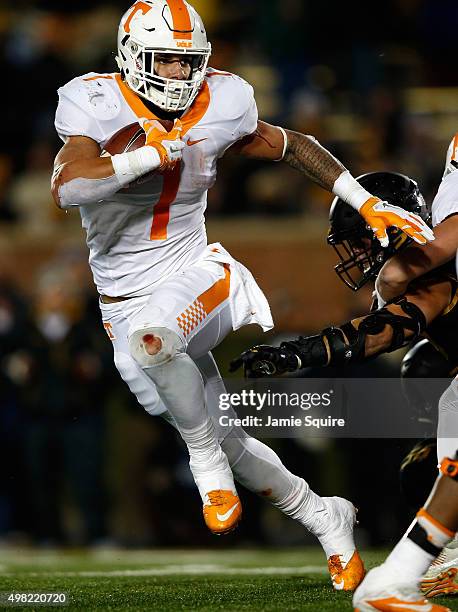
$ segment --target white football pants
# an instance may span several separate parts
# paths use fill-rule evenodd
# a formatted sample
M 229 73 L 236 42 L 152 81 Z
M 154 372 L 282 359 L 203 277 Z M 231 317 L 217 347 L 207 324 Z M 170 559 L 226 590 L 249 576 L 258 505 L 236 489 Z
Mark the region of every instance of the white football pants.
M 226 391 L 221 376 L 210 352 L 232 329 L 232 319 L 228 296 L 229 267 L 215 262 L 207 262 L 189 268 L 170 278 L 156 288 L 151 296 L 136 298 L 112 304 L 100 304 L 104 326 L 113 344 L 115 364 L 122 377 L 147 412 L 152 415 L 160 415 L 176 427 L 186 442 L 192 458 L 192 445 L 196 443 L 195 434 L 207 443 L 209 432 L 221 444 L 236 479 L 250 490 L 264 497 L 308 528 L 313 529 L 313 515 L 323 507 L 320 498 L 313 493 L 305 481 L 288 471 L 274 451 L 261 442 L 247 435 L 241 428 L 228 435 L 230 430 L 219 426 L 218 396 Z M 172 364 L 171 375 L 159 376 L 154 380 L 151 374 L 156 366 L 142 368 L 132 355 L 128 342 L 136 332 L 150 329 L 168 329 L 180 339 L 183 349 L 178 356 L 186 355 L 193 365 L 173 375 L 173 358 L 165 366 Z M 189 386 L 183 376 L 192 377 L 198 397 L 189 397 Z M 197 439 L 197 455 L 205 456 L 205 448 L 200 447 Z M 206 416 L 210 417 L 212 429 L 207 427 Z M 169 389 L 164 390 L 164 380 Z

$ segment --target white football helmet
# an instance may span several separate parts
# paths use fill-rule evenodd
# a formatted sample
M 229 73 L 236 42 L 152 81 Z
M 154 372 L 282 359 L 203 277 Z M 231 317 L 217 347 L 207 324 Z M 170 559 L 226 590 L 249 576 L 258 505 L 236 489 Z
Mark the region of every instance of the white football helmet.
M 193 7 L 183 0 L 143 0 L 135 3 L 122 17 L 118 33 L 118 50 L 117 63 L 128 86 L 136 93 L 167 112 L 185 111 L 191 105 L 203 83 L 208 62 L 211 52 L 211 45 L 207 40 L 205 29 L 201 19 Z M 190 80 L 167 79 L 156 75 L 154 69 L 155 53 L 166 54 L 185 54 L 192 59 Z

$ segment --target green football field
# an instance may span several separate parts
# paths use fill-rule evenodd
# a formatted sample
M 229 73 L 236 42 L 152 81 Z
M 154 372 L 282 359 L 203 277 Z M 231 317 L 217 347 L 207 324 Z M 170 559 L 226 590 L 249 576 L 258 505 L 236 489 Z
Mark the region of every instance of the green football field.
M 186 610 L 222 610 L 227 611 L 250 610 L 301 610 L 322 612 L 352 610 L 350 594 L 332 592 L 321 550 L 308 548 L 289 550 L 242 550 L 212 551 L 198 550 L 178 551 L 162 550 L 140 551 L 106 550 L 82 552 L 70 552 L 22 550 L 2 550 L 0 560 L 1 577 L 0 590 L 4 599 L 8 593 L 66 593 L 70 601 L 65 610 L 158 610 L 163 611 Z M 364 557 L 369 568 L 383 559 L 385 552 L 366 552 Z M 437 599 L 458 612 L 458 597 Z M 41 605 L 31 604 L 26 608 L 40 610 L 57 608 Z

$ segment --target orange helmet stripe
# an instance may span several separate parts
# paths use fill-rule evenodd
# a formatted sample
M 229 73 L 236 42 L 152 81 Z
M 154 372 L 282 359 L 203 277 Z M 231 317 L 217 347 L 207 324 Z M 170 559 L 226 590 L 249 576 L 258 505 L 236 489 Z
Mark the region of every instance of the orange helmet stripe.
M 131 7 L 131 11 L 124 25 L 124 29 L 126 33 L 130 33 L 130 23 L 135 14 L 140 10 L 145 15 L 152 7 L 144 2 L 138 1 Z
M 174 39 L 188 40 L 192 40 L 192 26 L 189 12 L 183 0 L 166 0 L 172 15 L 174 35 Z

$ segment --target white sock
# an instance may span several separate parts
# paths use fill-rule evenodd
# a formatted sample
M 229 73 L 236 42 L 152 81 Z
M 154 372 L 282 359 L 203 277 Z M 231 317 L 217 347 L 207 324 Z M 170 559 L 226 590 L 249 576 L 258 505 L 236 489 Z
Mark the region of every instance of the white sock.
M 144 368 L 145 373 L 152 379 L 156 386 L 158 393 L 172 417 L 175 425 L 186 444 L 190 455 L 190 466 L 195 478 L 198 474 L 211 472 L 219 469 L 230 473 L 226 457 L 222 451 L 211 419 L 206 408 L 204 394 L 204 384 L 200 371 L 189 355 L 182 353 L 162 365 Z
M 271 503 L 288 516 L 298 521 L 314 535 L 322 517 L 321 512 L 327 509 L 321 497 L 312 491 L 306 481 L 290 472 L 284 465 L 277 454 L 270 448 L 257 439 L 248 436 L 242 429 L 237 429 L 237 439 L 234 432 L 222 441 L 222 447 L 228 458 L 236 480 Z
M 313 533 L 319 521 L 317 513 L 327 508 L 320 497 L 314 493 L 303 479 L 290 472 L 284 465 L 275 451 L 262 442 L 248 435 L 241 427 L 237 427 L 221 440 L 221 446 L 228 459 L 235 479 L 249 490 L 259 495 L 281 510 L 285 514 L 298 521 Z M 198 366 L 205 382 L 207 401 L 217 403 L 220 394 L 225 392 L 224 384 L 212 355 L 209 353 L 195 360 Z M 217 419 L 220 414 L 218 410 L 213 410 L 210 405 L 209 413 Z M 221 434 L 228 434 L 215 422 L 215 429 L 220 429 Z
M 315 535 L 319 525 L 320 525 L 321 513 L 326 511 L 326 506 L 322 498 L 313 492 L 306 481 L 301 478 L 295 477 L 296 481 L 296 485 L 289 495 L 284 499 L 274 504 L 285 514 L 298 521 L 305 527 Z
M 457 453 L 458 447 L 458 438 L 451 438 L 437 437 L 437 451 L 438 463 L 440 464 L 445 457 L 453 459 Z M 452 428 L 457 428 L 458 414 L 441 411 L 440 414 L 440 430 L 444 431 L 450 424 Z
M 419 582 L 422 577 L 425 573 L 435 557 L 425 551 L 418 545 L 407 537 L 403 537 L 390 554 L 384 564 L 388 568 L 398 574 L 406 582 Z

